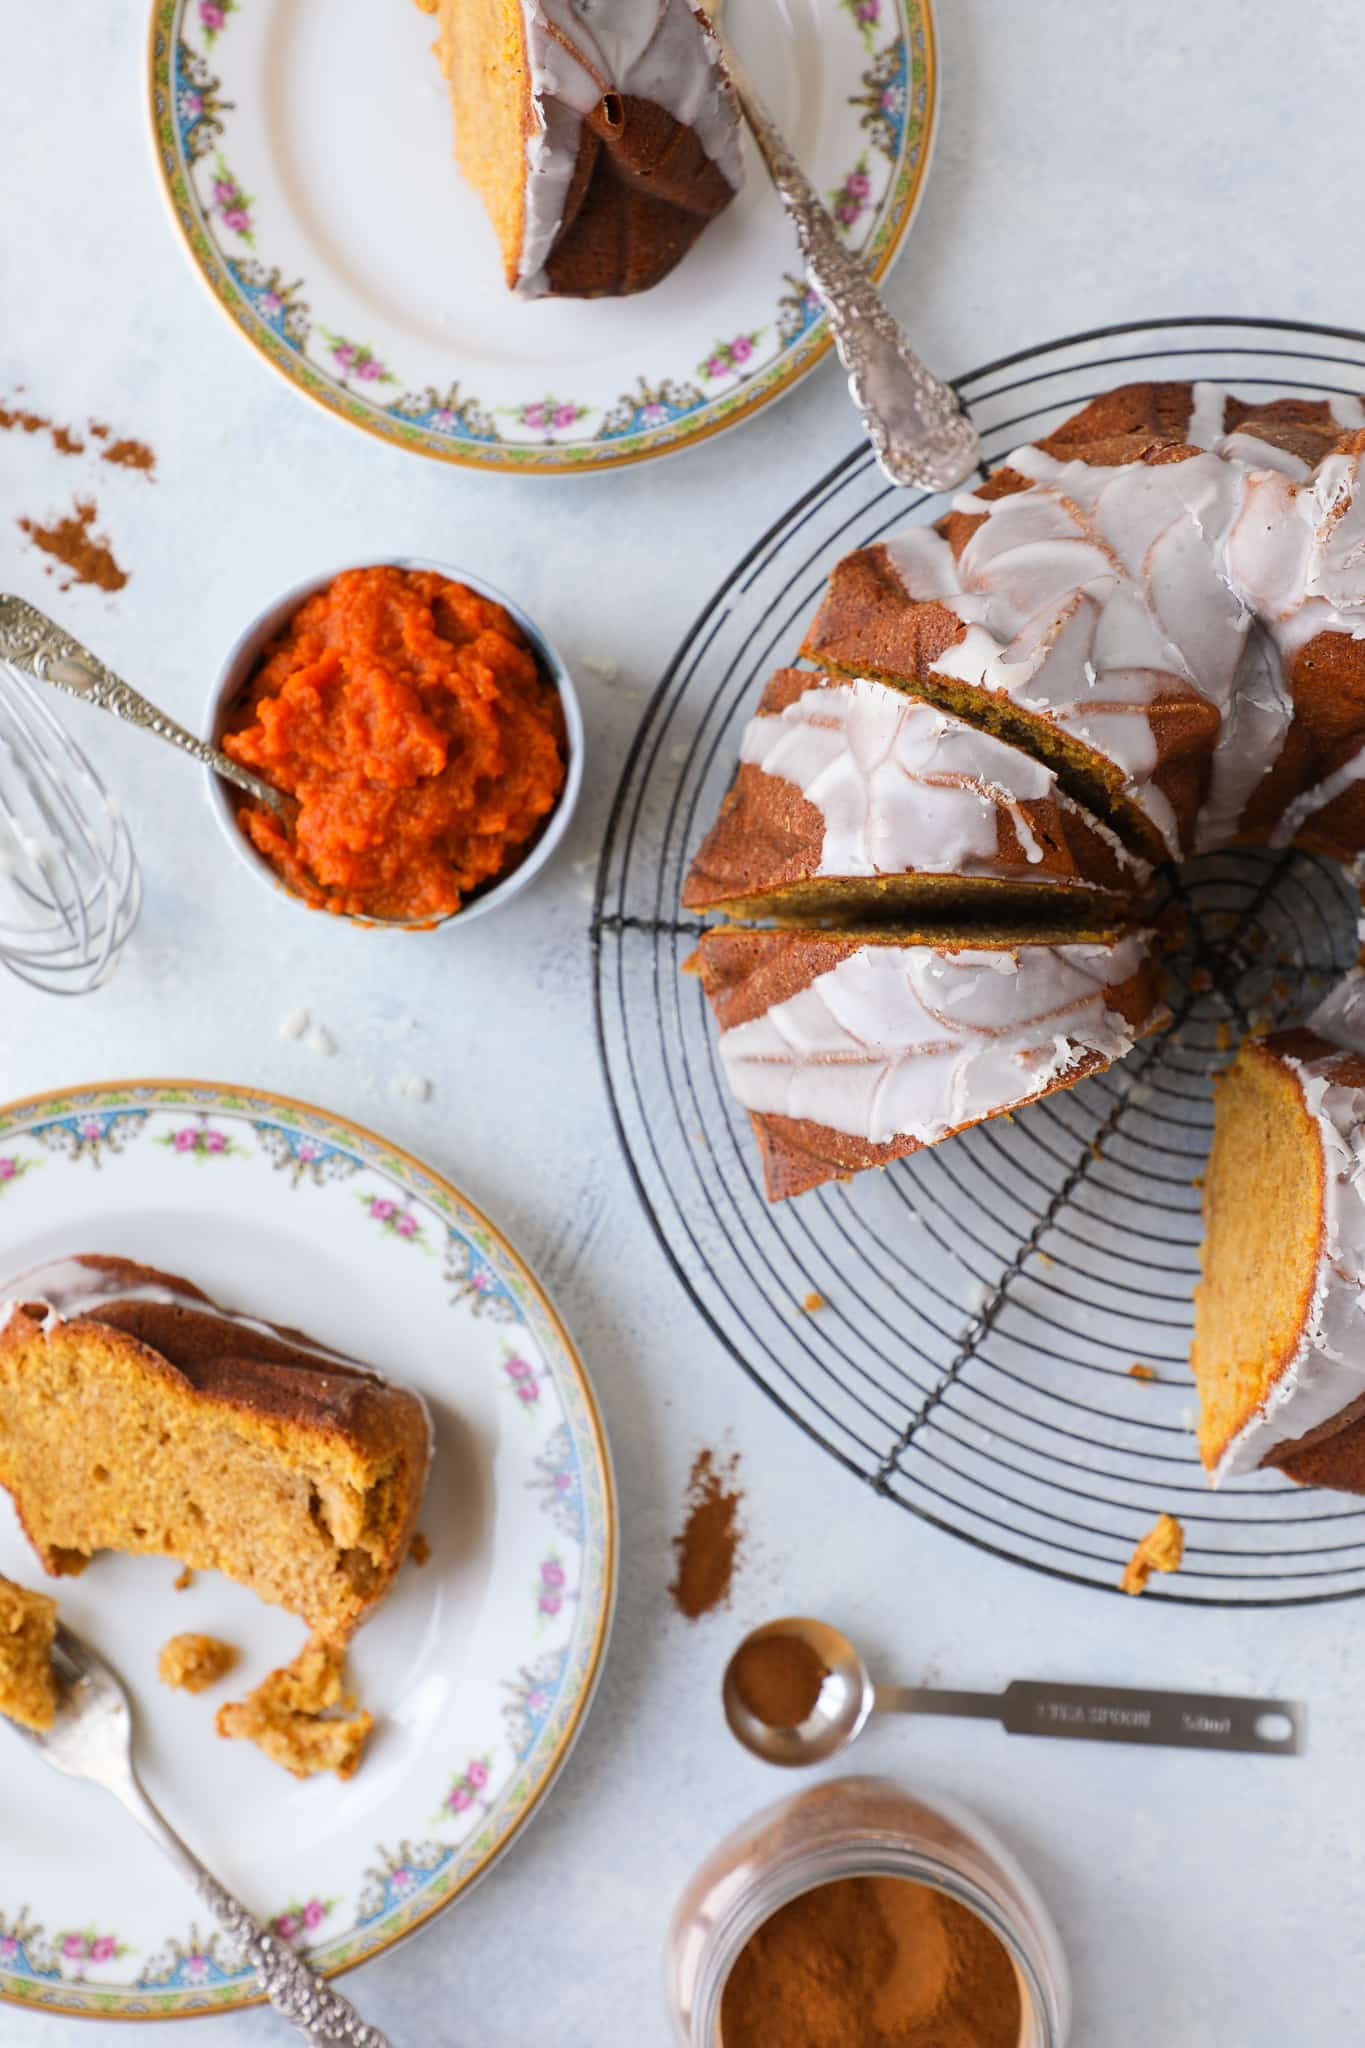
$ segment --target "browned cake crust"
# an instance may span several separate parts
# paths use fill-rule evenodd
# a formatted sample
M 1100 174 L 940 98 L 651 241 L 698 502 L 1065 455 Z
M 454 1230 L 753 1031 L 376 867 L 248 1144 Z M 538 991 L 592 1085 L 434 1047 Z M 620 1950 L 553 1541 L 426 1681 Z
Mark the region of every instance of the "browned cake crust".
M 716 820 L 697 853 L 682 892 L 683 906 L 698 911 L 724 910 L 727 915 L 765 914 L 770 896 L 772 914 L 784 914 L 783 892 L 819 877 L 826 827 L 822 813 L 792 782 L 742 761 Z M 1013 806 L 997 800 L 998 864 L 1018 870 L 1015 876 L 965 878 L 986 883 L 979 896 L 994 909 L 1003 890 L 1020 914 L 1048 915 L 1070 891 L 1097 901 L 1107 895 L 1120 910 L 1133 895 L 1134 873 L 1078 806 L 1052 800 L 1025 800 L 1017 806 L 1033 839 L 1034 860 L 1019 840 Z M 770 677 L 758 707 L 759 715 L 777 716 L 809 691 L 840 685 L 807 669 L 783 668 Z M 825 877 L 832 899 L 842 903 L 841 915 L 846 922 L 852 907 L 844 879 Z M 929 875 L 926 879 L 963 888 L 964 878 Z
M 325 1631 L 344 1637 L 382 1598 L 408 1549 L 423 1491 L 431 1449 L 430 1423 L 420 1398 L 294 1331 L 242 1319 L 220 1309 L 194 1284 L 124 1259 L 87 1255 L 22 1277 L 0 1293 L 11 1304 L 0 1320 L 0 1477 L 46 1570 L 57 1575 L 80 1572 L 96 1547 L 176 1556 L 190 1568 L 220 1569 Z M 52 1471 L 41 1388 L 50 1383 L 63 1389 L 63 1473 Z M 232 1462 L 242 1521 L 235 1527 L 225 1477 Z M 118 1403 L 127 1411 L 129 1435 L 120 1458 Z M 173 1300 L 139 1298 L 145 1288 L 172 1294 Z M 221 1461 L 203 1462 L 209 1444 L 221 1446 Z M 140 1504 L 123 1515 L 119 1503 L 124 1492 Z
M 734 189 L 704 150 L 696 134 L 655 103 L 630 95 L 609 94 L 586 118 L 562 225 L 544 267 L 554 296 L 590 298 L 628 295 L 651 288 L 675 267 L 706 227 L 734 198 Z
M 869 935 L 718 927 L 700 935 L 697 961 L 702 984 L 722 1032 L 764 1014 L 869 942 Z M 768 1199 L 774 1204 L 833 1179 L 846 1179 L 867 1168 L 884 1166 L 924 1148 L 920 1140 L 904 1136 L 879 1145 L 813 1121 L 769 1113 L 749 1114 L 760 1153 Z M 1147 963 L 1131 980 L 1111 987 L 1107 1001 L 1138 1033 L 1150 1030 L 1165 1016 L 1156 971 Z M 1011 1109 L 1023 1107 L 1105 1068 L 1110 1063 L 1099 1053 L 1087 1052 L 1061 1077 L 1010 1104 Z M 964 933 L 955 938 L 936 933 L 921 940 L 945 951 L 971 950 L 983 944 L 979 934 Z M 917 934 L 887 934 L 887 942 L 915 944 Z M 1090 934 L 1052 934 L 1058 942 L 1069 943 Z M 964 1122 L 943 1133 L 945 1139 L 970 1126 Z M 1028 944 L 1024 936 L 1001 944 Z
M 800 652 L 811 660 L 846 674 L 866 675 L 933 696 L 935 661 L 966 632 L 946 603 L 909 596 L 881 544 L 851 553 L 838 564 Z M 1309 641 L 1291 662 L 1286 679 L 1295 714 L 1282 751 L 1243 816 L 1243 837 L 1251 843 L 1269 836 L 1292 796 L 1321 782 L 1365 744 L 1365 642 L 1326 632 Z M 1183 461 L 1202 452 L 1184 441 L 1195 401 L 1188 382 L 1126 385 L 1093 401 L 1036 445 L 1056 458 L 1102 466 Z M 1217 709 L 1194 693 L 1158 698 L 1147 708 L 1158 758 L 1151 779 L 1173 808 L 1185 844 L 1207 791 L 1211 755 L 1220 725 Z M 1122 771 L 1069 734 L 1062 751 L 1049 719 L 1009 707 L 1010 735 L 1052 761 L 1065 788 L 1108 815 L 1115 829 L 1150 860 L 1166 857 L 1159 837 L 1138 806 L 1122 797 Z M 1315 464 L 1332 451 L 1365 451 L 1365 432 L 1344 432 L 1327 403 L 1281 397 L 1256 407 L 1228 396 L 1223 430 L 1243 430 Z M 1365 847 L 1365 783 L 1358 783 L 1313 817 L 1298 842 L 1308 849 L 1348 860 Z M 987 515 L 951 511 L 936 526 L 957 557 Z M 983 500 L 1028 489 L 1030 480 L 1005 466 L 975 489 Z M 990 723 L 993 699 L 979 690 L 977 706 L 955 694 L 951 709 L 971 722 Z

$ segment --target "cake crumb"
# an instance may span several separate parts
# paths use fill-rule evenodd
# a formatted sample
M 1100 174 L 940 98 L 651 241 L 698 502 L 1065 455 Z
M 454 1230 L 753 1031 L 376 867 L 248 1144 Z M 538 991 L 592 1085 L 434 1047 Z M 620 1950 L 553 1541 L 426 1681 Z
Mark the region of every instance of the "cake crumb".
M 619 664 L 614 659 L 584 655 L 581 659 L 581 666 L 590 674 L 602 682 L 610 684 L 618 679 L 620 672 Z
M 431 1549 L 429 1541 L 421 1531 L 416 1531 L 412 1538 L 409 1553 L 412 1563 L 419 1568 L 424 1567 L 430 1559 Z
M 355 1773 L 373 1725 L 373 1717 L 343 1697 L 344 1645 L 315 1633 L 291 1664 L 274 1671 L 243 1700 L 220 1707 L 215 1721 L 220 1738 L 251 1740 L 265 1756 L 301 1779 L 329 1770 L 345 1781 Z
M 1128 1369 L 1128 1376 L 1142 1382 L 1156 1382 L 1160 1376 L 1154 1368 L 1141 1362 L 1133 1362 Z
M 430 1098 L 433 1089 L 430 1082 L 425 1076 L 415 1075 L 407 1075 L 400 1078 L 397 1083 L 398 1092 L 403 1098 L 425 1104 Z
M 158 1657 L 158 1675 L 162 1683 L 171 1688 L 198 1694 L 220 1681 L 237 1661 L 238 1652 L 234 1646 L 209 1635 L 187 1633 L 174 1636 L 163 1645 Z
M 0 1714 L 35 1732 L 44 1733 L 53 1726 L 58 1705 L 57 1682 L 50 1657 L 57 1624 L 57 1603 L 49 1597 L 29 1590 L 0 1575 Z
M 306 1042 L 309 1050 L 322 1057 L 331 1058 L 336 1052 L 337 1048 L 335 1040 L 325 1027 L 316 1023 L 308 1032 Z
M 1163 1511 L 1152 1528 L 1138 1542 L 1120 1580 L 1120 1589 L 1126 1594 L 1137 1595 L 1145 1591 L 1154 1570 L 1169 1573 L 1180 1569 L 1184 1553 L 1184 1538 L 1182 1526 L 1175 1517 Z
M 803 1298 L 801 1304 L 802 1309 L 808 1313 L 814 1313 L 824 1309 L 827 1305 L 826 1298 L 817 1290 L 811 1290 Z
M 189 1566 L 182 1566 L 180 1571 L 173 1583 L 173 1591 L 180 1592 L 189 1590 L 195 1582 L 195 1572 Z
M 309 1014 L 306 1009 L 296 1008 L 286 1013 L 279 1024 L 279 1034 L 282 1039 L 293 1041 L 302 1038 L 309 1025 Z

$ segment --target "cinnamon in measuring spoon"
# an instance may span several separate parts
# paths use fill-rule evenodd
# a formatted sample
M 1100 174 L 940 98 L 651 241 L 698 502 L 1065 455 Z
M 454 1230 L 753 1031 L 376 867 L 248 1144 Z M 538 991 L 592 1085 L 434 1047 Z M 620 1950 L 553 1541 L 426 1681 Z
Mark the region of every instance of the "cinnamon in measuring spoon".
M 751 1938 L 731 1970 L 723 1995 L 718 2048 L 1019 2048 L 1024 2014 L 1018 1976 L 1005 1946 L 973 1911 L 930 1886 L 902 1878 L 858 1877 L 838 1880 L 802 1894 L 772 1915 Z
M 815 1711 L 828 1670 L 812 1645 L 798 1636 L 778 1635 L 749 1638 L 736 1654 L 733 1670 L 734 1688 L 747 1711 L 770 1729 L 796 1729 Z

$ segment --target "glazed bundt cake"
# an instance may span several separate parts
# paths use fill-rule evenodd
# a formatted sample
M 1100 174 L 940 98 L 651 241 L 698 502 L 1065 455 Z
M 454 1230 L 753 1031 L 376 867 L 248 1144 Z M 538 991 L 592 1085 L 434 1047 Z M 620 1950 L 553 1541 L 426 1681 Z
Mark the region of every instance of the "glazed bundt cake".
M 738 918 L 778 916 L 847 923 L 865 917 L 923 918 L 935 923 L 953 915 L 1113 920 L 1147 879 L 1150 867 L 1127 852 L 1115 834 L 1059 790 L 1053 769 L 998 737 L 878 682 L 837 680 L 798 668 L 775 673 L 740 743 L 740 767 L 719 817 L 696 855 L 681 898 L 686 908 Z
M 1359 399 L 1271 400 L 1253 408 L 1212 383 L 1128 386 L 1097 400 L 1037 445 L 1019 451 L 934 527 L 911 528 L 838 564 L 802 652 L 827 671 L 883 680 L 1003 735 L 1054 764 L 1062 785 L 1148 858 L 1178 857 L 1240 841 L 1298 842 L 1347 857 L 1365 845 L 1365 496 L 1360 487 L 1365 411 Z
M 222 1311 L 191 1283 L 121 1259 L 87 1255 L 32 1272 L 9 1285 L 0 1314 L 0 1482 L 12 1495 L 22 1526 L 49 1574 L 77 1574 L 99 1549 L 171 1555 L 192 1569 L 216 1569 L 330 1637 L 343 1640 L 382 1599 L 406 1553 L 426 1479 L 431 1443 L 430 1423 L 421 1399 L 298 1334 Z
M 870 926 L 860 930 L 714 928 L 700 937 L 698 971 L 720 1028 L 719 1053 L 730 1090 L 749 1113 L 758 1140 L 768 1197 L 773 1202 L 932 1145 L 974 1123 L 1008 1112 L 1109 1065 L 1165 1019 L 1147 933 L 909 931 Z
M 667 275 L 732 198 L 741 180 L 738 109 L 703 11 L 687 0 L 438 0 L 438 55 L 450 85 L 458 163 L 483 200 L 500 243 L 507 283 L 522 296 L 603 297 L 644 291 Z

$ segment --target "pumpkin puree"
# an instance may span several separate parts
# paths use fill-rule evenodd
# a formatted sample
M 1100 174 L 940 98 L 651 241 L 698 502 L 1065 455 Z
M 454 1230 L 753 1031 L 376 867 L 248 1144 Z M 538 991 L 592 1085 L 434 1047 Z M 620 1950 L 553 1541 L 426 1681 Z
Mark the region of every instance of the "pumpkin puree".
M 345 571 L 305 602 L 267 649 L 221 742 L 229 755 L 299 801 L 291 829 L 265 807 L 248 803 L 237 822 L 290 888 L 318 907 L 373 919 L 429 921 L 456 911 L 471 892 L 516 865 L 554 806 L 565 781 L 565 727 L 558 693 L 542 674 L 526 638 L 502 606 L 435 572 L 379 567 Z

